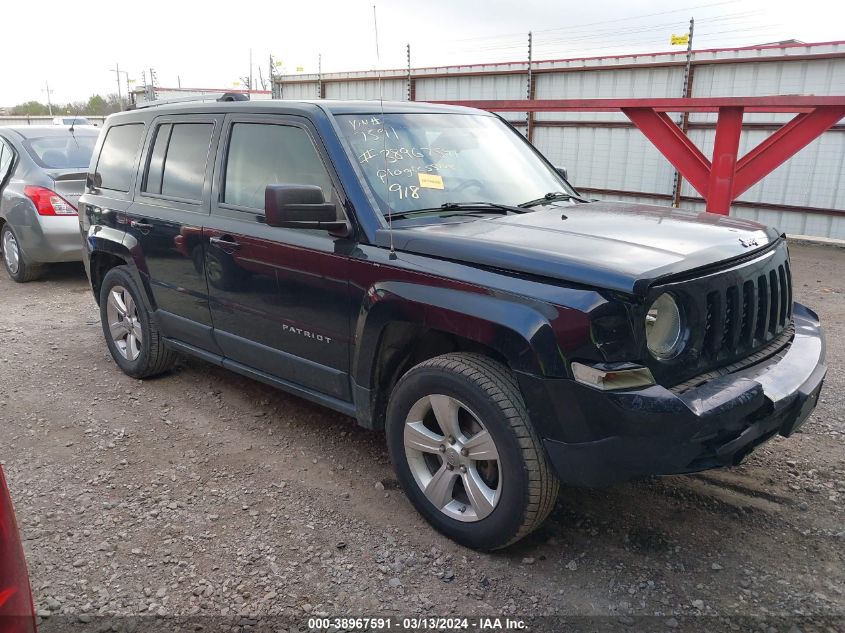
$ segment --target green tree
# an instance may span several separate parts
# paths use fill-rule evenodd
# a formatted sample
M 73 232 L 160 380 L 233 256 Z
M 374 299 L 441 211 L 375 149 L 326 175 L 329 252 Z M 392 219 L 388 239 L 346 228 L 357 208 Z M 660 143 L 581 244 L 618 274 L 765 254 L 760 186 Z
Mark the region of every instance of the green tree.
M 49 114 L 49 110 L 48 106 L 37 101 L 32 100 L 18 105 L 11 108 L 11 114 L 21 116 L 36 116 L 47 115 Z
M 88 100 L 85 114 L 97 116 L 103 116 L 107 114 L 107 102 L 101 95 L 92 95 Z

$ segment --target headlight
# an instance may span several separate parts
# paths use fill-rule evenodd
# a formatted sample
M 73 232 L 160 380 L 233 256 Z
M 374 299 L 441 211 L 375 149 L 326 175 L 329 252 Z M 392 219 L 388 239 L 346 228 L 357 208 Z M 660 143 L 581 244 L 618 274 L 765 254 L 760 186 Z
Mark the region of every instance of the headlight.
M 684 343 L 682 335 L 683 331 L 681 311 L 674 297 L 668 293 L 663 293 L 654 301 L 649 309 L 645 319 L 646 337 L 647 346 L 652 355 L 659 359 L 667 359 L 676 356 L 682 350 Z

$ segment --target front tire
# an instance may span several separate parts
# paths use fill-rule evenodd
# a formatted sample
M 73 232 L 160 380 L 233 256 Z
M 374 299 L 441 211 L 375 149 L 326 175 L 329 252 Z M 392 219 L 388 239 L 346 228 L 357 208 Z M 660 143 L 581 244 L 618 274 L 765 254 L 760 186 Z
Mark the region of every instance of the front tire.
M 519 540 L 541 525 L 552 509 L 557 498 L 559 485 L 531 423 L 515 378 L 505 366 L 480 354 L 450 353 L 426 361 L 414 367 L 401 378 L 392 392 L 387 411 L 387 435 L 389 452 L 400 484 L 415 507 L 438 531 L 466 546 L 483 550 L 500 549 Z
M 8 223 L 3 225 L 0 235 L 0 245 L 2 245 L 3 257 L 3 261 L 7 272 L 12 280 L 19 283 L 24 283 L 35 280 L 43 274 L 45 266 L 29 261 L 25 256 L 15 233 L 11 226 Z
M 167 347 L 157 326 L 143 303 L 142 296 L 131 274 L 126 266 L 119 266 L 110 270 L 104 278 L 100 291 L 100 307 L 102 328 L 110 352 L 117 365 L 129 376 L 140 379 L 160 374 L 172 368 L 177 358 L 177 354 Z

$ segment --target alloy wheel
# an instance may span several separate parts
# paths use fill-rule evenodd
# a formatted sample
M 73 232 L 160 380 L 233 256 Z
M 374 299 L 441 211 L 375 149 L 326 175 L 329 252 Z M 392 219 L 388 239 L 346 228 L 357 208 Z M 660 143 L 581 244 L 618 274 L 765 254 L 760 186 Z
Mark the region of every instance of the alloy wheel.
M 412 406 L 406 418 L 403 438 L 406 458 L 414 479 L 428 500 L 444 514 L 454 519 L 465 522 L 480 521 L 493 512 L 501 495 L 502 484 L 498 453 L 494 440 L 481 421 L 465 404 L 450 396 L 434 394 L 423 397 Z
M 141 352 L 141 346 L 143 339 L 141 324 L 136 303 L 128 291 L 123 286 L 113 286 L 109 293 L 107 305 L 107 312 L 109 331 L 119 353 L 126 359 L 132 361 L 136 360 Z
M 14 275 L 18 272 L 20 265 L 20 251 L 14 234 L 10 230 L 6 230 L 3 236 L 3 251 L 6 264 L 10 272 Z

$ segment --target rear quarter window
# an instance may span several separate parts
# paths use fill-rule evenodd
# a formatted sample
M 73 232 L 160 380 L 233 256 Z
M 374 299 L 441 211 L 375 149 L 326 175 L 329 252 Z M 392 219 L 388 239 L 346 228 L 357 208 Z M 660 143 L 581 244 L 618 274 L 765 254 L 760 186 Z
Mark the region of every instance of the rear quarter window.
M 113 126 L 109 128 L 101 150 L 95 172 L 101 177 L 101 188 L 124 192 L 128 192 L 136 169 L 140 143 L 144 128 L 143 122 Z

